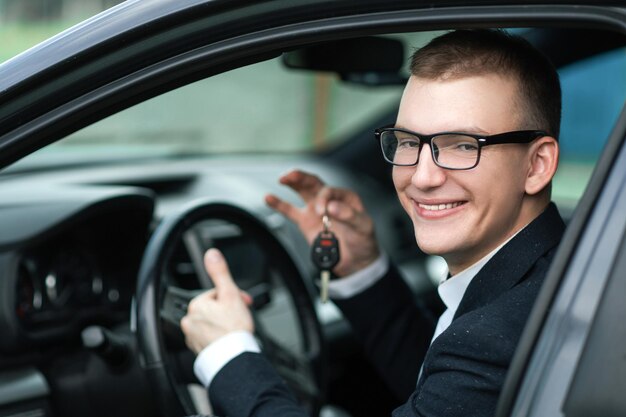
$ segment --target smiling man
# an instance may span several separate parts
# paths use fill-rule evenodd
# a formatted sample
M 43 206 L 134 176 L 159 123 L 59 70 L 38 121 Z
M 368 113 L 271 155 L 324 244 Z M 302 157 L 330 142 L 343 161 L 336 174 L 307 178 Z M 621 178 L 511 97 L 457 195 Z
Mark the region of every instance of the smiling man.
M 333 271 L 339 278 L 331 283 L 330 293 L 363 343 L 365 351 L 392 390 L 405 404 L 394 411 L 393 416 L 493 416 L 505 375 L 527 318 L 565 227 L 554 205 L 550 203 L 551 181 L 557 167 L 561 93 L 557 74 L 547 60 L 523 40 L 499 31 L 468 30 L 452 32 L 435 39 L 412 56 L 410 77 L 402 97 L 396 125 L 376 130 L 384 158 L 393 165 L 393 179 L 400 202 L 412 221 L 417 245 L 426 253 L 443 256 L 450 272 L 438 291 L 447 308 L 436 324 L 430 322 L 414 301 L 411 292 L 376 243 L 373 224 L 356 193 L 326 186 L 316 177 L 296 170 L 282 177 L 281 182 L 296 191 L 306 203 L 301 209 L 270 195 L 266 202 L 296 223 L 310 242 L 320 229 L 320 215 L 327 210 L 341 244 L 342 260 Z M 216 288 L 193 300 L 182 323 L 189 347 L 198 354 L 194 371 L 206 386 L 218 414 L 233 416 L 303 416 L 285 385 L 262 357 L 252 335 L 253 326 L 248 309 L 219 252 L 211 249 L 204 260 Z
M 529 131 L 527 137 L 520 134 L 520 128 L 533 127 L 532 122 L 526 122 L 516 105 L 519 87 L 515 80 L 493 73 L 435 82 L 427 78 L 412 77 L 408 83 L 400 107 L 396 127 L 409 127 L 416 132 L 463 132 L 477 137 L 453 134 L 435 136 L 425 152 L 418 157 L 420 137 L 401 131 L 393 131 L 383 137 L 399 143 L 396 158 L 404 153 L 410 154 L 409 166 L 395 166 L 393 173 L 394 183 L 402 205 L 413 221 L 416 240 L 423 251 L 444 256 L 451 274 L 455 274 L 475 263 L 535 218 L 549 203 L 549 193 L 545 189 L 556 168 L 557 143 L 548 133 Z M 480 138 L 487 138 L 494 133 L 514 131 L 517 139 L 535 140 L 529 147 L 512 144 L 481 148 Z M 402 142 L 412 141 L 416 145 L 406 151 Z M 528 157 L 537 150 L 534 160 Z M 500 140 L 506 140 L 506 136 L 500 134 Z

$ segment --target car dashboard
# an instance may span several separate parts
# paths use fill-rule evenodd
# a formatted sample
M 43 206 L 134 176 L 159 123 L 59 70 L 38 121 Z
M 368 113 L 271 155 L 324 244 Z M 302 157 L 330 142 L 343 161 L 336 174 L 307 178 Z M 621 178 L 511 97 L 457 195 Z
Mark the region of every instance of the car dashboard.
M 87 385 L 102 383 L 102 375 L 84 371 L 92 360 L 81 336 L 86 327 L 97 326 L 107 329 L 120 329 L 133 344 L 130 313 L 143 253 L 152 232 L 165 216 L 198 199 L 229 203 L 242 207 L 261 219 L 286 248 L 306 280 L 314 297 L 317 291 L 314 284 L 315 272 L 309 257 L 309 247 L 295 225 L 265 205 L 264 195 L 273 193 L 294 204 L 301 204 L 296 194 L 277 182 L 280 175 L 295 167 L 318 174 L 326 183 L 357 190 L 375 221 L 380 244 L 402 268 L 411 269 L 409 284 L 419 293 L 433 289 L 421 256 L 414 249 L 410 225 L 395 197 L 391 184 L 362 178 L 314 157 L 292 156 L 273 158 L 237 156 L 233 157 L 135 161 L 72 166 L 57 169 L 5 171 L 0 187 L 3 197 L 0 206 L 0 269 L 3 276 L 1 282 L 0 343 L 0 396 L 7 387 L 36 378 L 43 388 L 33 391 L 33 399 L 47 398 L 51 391 L 57 410 L 64 393 L 75 389 L 64 388 L 72 378 Z M 229 225 L 208 222 L 202 226 L 202 233 L 225 253 L 235 278 L 244 289 L 264 280 L 251 260 L 257 254 L 248 238 Z M 339 375 L 353 353 L 352 348 L 344 348 L 351 332 L 333 303 L 316 303 L 317 314 L 329 345 L 344 346 L 333 350 L 330 360 L 338 365 L 333 370 Z M 289 310 L 288 297 L 277 292 L 272 308 L 264 312 L 266 322 L 278 329 L 279 337 L 285 345 L 297 346 L 296 326 L 283 310 Z M 173 254 L 167 269 L 178 287 L 193 288 L 197 281 L 198 261 L 186 249 Z M 80 370 L 68 369 L 67 361 L 85 364 Z M 151 408 L 138 406 L 139 415 L 149 415 Z M 74 411 L 61 407 L 64 415 L 75 415 Z
M 2 228 L 0 267 L 3 273 L 1 297 L 3 306 L 1 318 L 3 336 L 0 346 L 4 352 L 23 352 L 53 343 L 70 339 L 89 323 L 110 324 L 127 319 L 142 247 L 148 238 L 148 228 L 152 218 L 153 200 L 148 191 L 127 187 L 99 187 L 21 184 L 10 187 L 5 182 L 4 197 L 0 208 Z

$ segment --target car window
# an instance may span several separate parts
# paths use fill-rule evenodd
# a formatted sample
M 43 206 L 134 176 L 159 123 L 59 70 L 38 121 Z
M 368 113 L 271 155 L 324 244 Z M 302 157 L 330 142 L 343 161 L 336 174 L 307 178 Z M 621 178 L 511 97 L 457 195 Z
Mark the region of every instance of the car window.
M 231 153 L 296 152 L 317 150 L 339 142 L 350 136 L 350 132 L 364 127 L 372 120 L 396 107 L 402 90 L 400 86 L 374 88 L 342 82 L 331 74 L 308 72 L 288 69 L 276 58 L 214 76 L 170 92 L 119 113 L 86 128 L 39 152 L 46 154 L 69 154 L 92 153 L 116 155 L 186 155 Z
M 92 125 L 23 159 L 17 165 L 24 167 L 46 163 L 118 159 L 208 154 L 215 155 L 237 153 L 270 154 L 312 152 L 334 146 L 353 137 L 356 131 L 376 128 L 372 123 L 396 110 L 402 91 L 402 86 L 368 86 L 344 82 L 332 74 L 289 69 L 277 58 L 237 69 L 199 81 L 144 102 Z M 619 49 L 576 62 L 560 69 L 563 94 L 560 167 L 554 180 L 553 197 L 567 219 L 585 188 L 595 164 L 626 98 L 626 49 Z M 405 40 L 407 53 L 437 34 L 431 31 L 417 34 L 398 34 L 397 38 Z
M 559 168 L 554 180 L 554 197 L 565 210 L 571 209 L 584 191 L 596 162 L 617 119 L 626 99 L 626 49 L 621 48 L 575 63 L 563 68 L 559 71 L 563 93 L 563 102 L 561 135 L 560 139 L 561 153 Z
M 196 155 L 202 154 L 314 152 L 335 146 L 354 136 L 355 131 L 379 126 L 372 126 L 373 121 L 396 111 L 404 85 L 371 86 L 341 81 L 337 74 L 293 69 L 287 68 L 279 57 L 273 59 L 225 72 L 177 89 L 139 104 L 92 125 L 19 161 L 21 167 L 42 163 L 69 162 L 82 160 L 131 157 Z M 440 32 L 424 32 L 391 36 L 405 41 L 405 55 L 409 56 L 413 48 L 418 47 Z

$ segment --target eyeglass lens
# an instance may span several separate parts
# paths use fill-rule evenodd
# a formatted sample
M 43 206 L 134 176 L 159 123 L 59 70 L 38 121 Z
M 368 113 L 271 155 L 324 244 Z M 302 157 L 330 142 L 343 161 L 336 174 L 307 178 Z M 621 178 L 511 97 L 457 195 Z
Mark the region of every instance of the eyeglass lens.
M 478 140 L 470 136 L 459 134 L 444 134 L 433 137 L 431 142 L 432 150 L 432 154 L 436 163 L 440 166 L 453 169 L 466 169 L 471 168 L 476 165 L 479 153 L 479 149 Z M 385 159 L 396 165 L 403 165 L 408 166 L 416 164 L 419 156 L 421 140 L 417 136 L 401 131 L 384 131 L 381 135 L 381 145 Z

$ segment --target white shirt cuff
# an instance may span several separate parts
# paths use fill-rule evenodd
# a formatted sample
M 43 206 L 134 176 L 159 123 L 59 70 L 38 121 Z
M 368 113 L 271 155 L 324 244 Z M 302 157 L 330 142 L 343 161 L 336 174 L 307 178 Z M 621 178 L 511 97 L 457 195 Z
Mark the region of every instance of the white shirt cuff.
M 260 349 L 259 344 L 251 333 L 246 331 L 238 331 L 229 333 L 221 337 L 203 349 L 198 355 L 194 363 L 194 372 L 196 376 L 207 389 L 216 374 L 230 361 L 239 355 L 245 352 L 252 352 L 259 353 Z
M 370 287 L 380 280 L 387 272 L 389 268 L 389 260 L 387 255 L 383 252 L 372 264 L 352 274 L 330 282 L 328 289 L 328 293 L 331 298 L 340 299 L 344 299 L 352 297 L 356 295 Z

